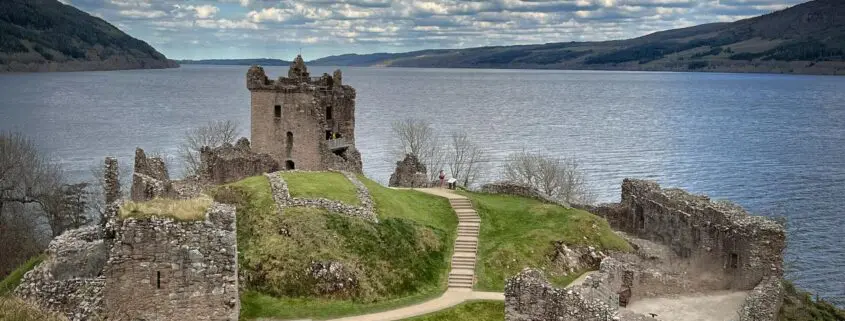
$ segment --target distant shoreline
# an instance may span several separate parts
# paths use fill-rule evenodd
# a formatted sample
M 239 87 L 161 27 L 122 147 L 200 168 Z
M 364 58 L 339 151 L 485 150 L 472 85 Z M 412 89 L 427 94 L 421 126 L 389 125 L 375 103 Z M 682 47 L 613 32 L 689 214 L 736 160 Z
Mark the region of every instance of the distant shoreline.
M 503 70 L 538 70 L 561 71 L 620 71 L 643 72 L 670 72 L 711 73 L 754 74 L 810 75 L 815 76 L 845 76 L 845 65 L 813 68 L 805 67 L 810 62 L 796 61 L 794 62 L 778 62 L 767 65 L 753 64 L 725 67 L 713 67 L 704 69 L 672 68 L 633 68 L 629 66 L 620 66 L 616 67 L 602 66 L 595 68 L 580 68 L 576 66 L 569 68 L 539 68 L 531 66 L 402 66 L 380 65 L 347 65 L 325 64 L 311 62 L 307 63 L 312 66 L 355 67 L 382 68 L 435 69 L 480 69 Z M 187 65 L 232 66 L 249 66 L 255 64 L 263 66 L 288 66 L 289 62 L 281 60 L 284 64 L 273 64 L 251 63 L 252 59 L 235 59 L 230 62 L 229 60 L 216 60 L 212 63 L 206 63 L 210 60 L 177 60 L 180 64 Z
M 52 72 L 71 72 L 94 71 L 107 71 L 130 70 L 153 69 L 160 69 L 179 68 L 180 64 L 173 60 L 161 61 L 163 60 L 141 59 L 143 60 L 125 61 L 116 60 L 96 61 L 72 61 L 59 63 L 55 62 L 39 63 L 25 63 L 13 62 L 7 65 L 0 65 L 0 74 L 11 73 L 29 73 Z

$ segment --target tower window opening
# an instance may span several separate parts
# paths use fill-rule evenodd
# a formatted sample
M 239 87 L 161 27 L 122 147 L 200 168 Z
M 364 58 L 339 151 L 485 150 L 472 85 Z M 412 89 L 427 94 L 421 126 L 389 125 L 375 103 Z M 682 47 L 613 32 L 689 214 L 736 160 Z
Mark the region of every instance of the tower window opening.
M 291 132 L 287 132 L 286 135 L 286 153 L 288 158 L 290 158 L 292 154 L 293 142 L 293 133 Z
M 326 109 L 326 118 L 327 120 L 331 120 L 333 117 L 333 108 L 330 106 L 329 105 Z
M 281 118 L 281 114 L 282 114 L 281 110 L 281 106 L 279 105 L 275 105 L 274 110 L 274 117 L 277 118 Z
M 159 289 L 161 288 L 161 275 L 160 271 L 156 271 L 156 288 Z

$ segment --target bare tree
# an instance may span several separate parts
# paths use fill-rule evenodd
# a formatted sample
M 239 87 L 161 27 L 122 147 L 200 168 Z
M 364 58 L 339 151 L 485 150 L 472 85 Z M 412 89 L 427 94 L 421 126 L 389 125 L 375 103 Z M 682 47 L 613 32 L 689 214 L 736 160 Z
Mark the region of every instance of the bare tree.
M 22 262 L 46 245 L 45 239 L 49 236 L 55 236 L 70 228 L 76 227 L 85 223 L 84 217 L 81 213 L 85 205 L 83 190 L 85 185 L 65 185 L 61 168 L 49 161 L 45 155 L 38 150 L 32 141 L 17 133 L 0 133 L 0 236 L 5 248 L 0 260 L 0 270 Z
M 423 120 L 411 118 L 394 122 L 392 126 L 393 131 L 397 140 L 397 147 L 396 156 L 401 157 L 405 154 L 414 154 L 426 167 L 430 180 L 434 180 L 437 176 L 439 171 L 443 167 L 444 157 L 443 149 L 438 136 L 429 123 Z
M 482 165 L 486 160 L 487 156 L 483 149 L 470 140 L 469 136 L 464 132 L 452 132 L 446 161 L 453 178 L 457 179 L 460 184 L 468 187 L 478 179 L 481 175 L 483 170 Z
M 180 145 L 178 154 L 185 164 L 185 175 L 196 175 L 200 166 L 200 149 L 205 146 L 213 148 L 218 147 L 226 143 L 232 144 L 235 140 L 239 132 L 237 124 L 229 119 L 224 121 L 211 121 L 204 125 L 187 131 L 184 137 L 184 142 Z
M 587 204 L 595 202 L 595 195 L 587 186 L 584 173 L 580 171 L 577 160 L 550 156 L 536 153 L 523 152 L 511 154 L 506 160 L 503 169 L 503 175 L 507 180 L 533 187 L 552 198 L 570 204 L 576 203 Z

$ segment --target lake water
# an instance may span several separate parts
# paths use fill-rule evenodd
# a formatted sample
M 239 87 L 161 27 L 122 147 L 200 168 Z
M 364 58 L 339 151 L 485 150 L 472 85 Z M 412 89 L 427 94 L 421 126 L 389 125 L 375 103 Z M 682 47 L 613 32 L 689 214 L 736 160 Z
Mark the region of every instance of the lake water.
M 365 174 L 385 183 L 396 160 L 391 158 L 391 121 L 412 117 L 429 120 L 445 132 L 459 128 L 465 130 L 491 153 L 491 173 L 498 171 L 497 163 L 511 152 L 525 150 L 578 158 L 601 201 L 618 201 L 623 177 L 653 179 L 663 184 L 734 201 L 757 213 L 788 216 L 792 227 L 788 255 L 796 260 L 789 275 L 800 285 L 845 307 L 845 216 L 841 207 L 845 190 L 845 77 L 739 74 L 433 69 L 344 68 L 344 82 L 357 88 L 357 144 L 364 157 Z M 249 93 L 245 87 L 246 66 L 186 66 L 179 69 L 35 74 L 0 74 L 0 129 L 24 132 L 64 165 L 73 179 L 90 179 L 89 168 L 108 155 L 117 156 L 122 164 L 131 164 L 135 146 L 174 155 L 185 130 L 219 118 L 237 121 L 246 135 L 249 131 Z M 268 67 L 270 77 L 286 74 L 286 67 Z M 331 68 L 311 67 L 312 75 L 330 72 Z

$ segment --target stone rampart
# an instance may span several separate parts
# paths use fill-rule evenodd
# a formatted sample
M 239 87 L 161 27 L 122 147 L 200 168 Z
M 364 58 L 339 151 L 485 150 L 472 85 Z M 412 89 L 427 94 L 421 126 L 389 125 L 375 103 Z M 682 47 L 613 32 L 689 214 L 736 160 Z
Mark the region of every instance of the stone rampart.
M 282 213 L 286 207 L 305 207 L 320 208 L 335 213 L 360 218 L 377 223 L 378 219 L 374 207 L 374 202 L 367 189 L 357 178 L 353 173 L 347 172 L 341 172 L 352 184 L 356 186 L 357 196 L 362 205 L 358 206 L 351 205 L 338 201 L 321 198 L 313 199 L 295 198 L 291 196 L 287 184 L 278 172 L 265 174 L 269 181 L 273 198 L 280 213 Z

